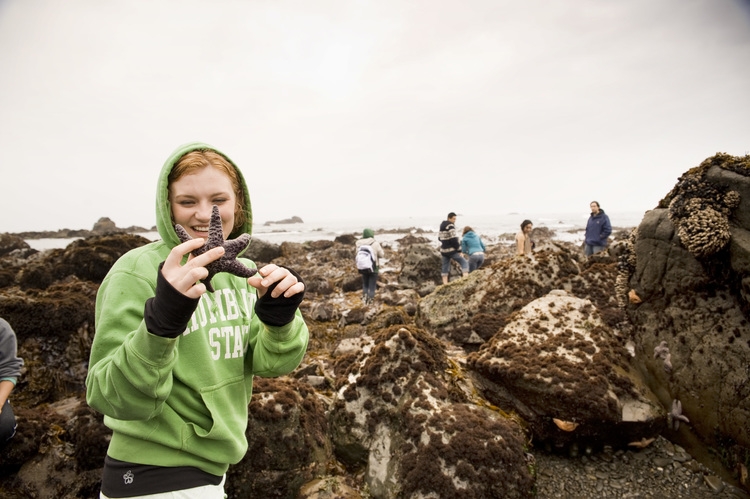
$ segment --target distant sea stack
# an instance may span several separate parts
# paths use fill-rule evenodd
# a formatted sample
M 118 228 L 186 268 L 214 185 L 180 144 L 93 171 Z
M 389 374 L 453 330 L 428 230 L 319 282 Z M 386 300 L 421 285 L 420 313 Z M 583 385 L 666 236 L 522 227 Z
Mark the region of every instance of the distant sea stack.
M 297 216 L 293 216 L 293 217 L 277 221 L 268 221 L 263 224 L 265 226 L 275 225 L 280 224 L 289 224 L 304 223 L 302 219 L 301 218 Z

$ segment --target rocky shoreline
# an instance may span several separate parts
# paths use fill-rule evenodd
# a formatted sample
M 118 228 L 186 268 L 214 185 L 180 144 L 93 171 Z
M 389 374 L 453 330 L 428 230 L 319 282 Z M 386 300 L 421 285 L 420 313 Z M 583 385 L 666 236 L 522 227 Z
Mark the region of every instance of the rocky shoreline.
M 726 499 L 750 499 L 750 494 L 738 487 L 733 480 L 728 483 L 715 472 L 693 458 L 681 447 L 659 435 L 650 445 L 643 449 L 614 450 L 610 447 L 593 455 L 565 456 L 545 451 L 536 452 L 537 471 L 537 499 L 558 499 L 562 498 L 595 499 L 611 498 L 616 499 L 670 498 L 701 499 L 709 498 Z
M 465 277 L 453 271 L 449 285 L 440 285 L 440 256 L 431 240 L 413 234 L 383 245 L 386 253 L 374 304 L 363 303 L 360 277 L 353 268 L 355 233 L 328 240 L 275 244 L 254 240 L 245 255 L 260 264 L 271 262 L 294 268 L 304 277 L 307 291 L 301 309 L 310 329 L 310 344 L 302 365 L 289 377 L 256 380 L 246 435 L 250 446 L 246 458 L 229 469 L 227 497 L 342 498 L 498 497 L 577 498 L 623 497 L 748 498 L 750 395 L 750 305 L 750 164 L 720 154 L 687 173 L 636 229 L 615 238 L 608 251 L 586 259 L 579 248 L 539 232 L 533 257 L 515 257 L 510 243 L 489 246 L 483 268 Z M 18 237 L 0 233 L 0 315 L 15 327 L 25 367 L 13 396 L 19 431 L 0 457 L 0 496 L 10 499 L 32 497 L 95 498 L 109 433 L 100 416 L 85 405 L 84 383 L 94 326 L 94 302 L 99 283 L 116 259 L 126 251 L 151 242 L 136 234 L 108 233 L 80 239 L 63 248 L 36 252 Z

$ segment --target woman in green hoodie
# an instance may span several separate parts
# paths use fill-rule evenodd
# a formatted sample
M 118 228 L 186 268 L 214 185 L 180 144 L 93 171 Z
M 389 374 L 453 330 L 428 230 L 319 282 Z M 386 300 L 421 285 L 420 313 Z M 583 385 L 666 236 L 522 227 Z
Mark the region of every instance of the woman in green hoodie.
M 102 498 L 142 497 L 157 498 L 175 497 L 175 490 L 184 498 L 224 498 L 224 477 L 229 466 L 242 460 L 247 448 L 246 431 L 253 376 L 273 377 L 291 373 L 300 363 L 307 348 L 308 330 L 298 308 L 306 288 L 299 275 L 289 269 L 270 264 L 258 270 L 252 261 L 236 257 L 237 245 L 246 246 L 252 226 L 252 215 L 247 186 L 241 171 L 222 153 L 204 143 L 182 145 L 168 158 L 159 176 L 156 200 L 157 228 L 162 239 L 127 252 L 114 265 L 101 284 L 96 298 L 96 327 L 86 383 L 88 405 L 104 414 L 104 422 L 112 431 L 102 477 Z

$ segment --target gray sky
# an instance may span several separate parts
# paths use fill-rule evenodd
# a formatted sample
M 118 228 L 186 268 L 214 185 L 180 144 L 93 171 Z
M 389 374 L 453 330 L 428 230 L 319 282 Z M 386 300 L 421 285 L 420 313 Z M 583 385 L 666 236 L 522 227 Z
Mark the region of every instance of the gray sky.
M 129 0 L 0 0 L 0 232 L 90 228 L 103 215 L 121 225 L 153 226 L 156 175 L 167 156 L 181 143 L 199 139 L 220 148 L 239 164 L 249 181 L 256 223 L 298 215 L 306 220 L 434 215 L 437 224 L 451 210 L 464 215 L 588 211 L 589 201 L 596 199 L 606 211 L 645 211 L 654 207 L 683 173 L 718 151 L 740 156 L 750 153 L 750 2 L 746 0 L 321 0 L 153 0 L 137 2 Z

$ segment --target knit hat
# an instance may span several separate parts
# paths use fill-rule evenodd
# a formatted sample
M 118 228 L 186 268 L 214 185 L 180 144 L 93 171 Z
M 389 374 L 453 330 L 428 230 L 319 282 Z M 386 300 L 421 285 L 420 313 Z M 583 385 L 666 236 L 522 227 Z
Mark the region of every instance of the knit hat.
M 366 228 L 363 232 L 363 238 L 370 238 L 374 237 L 374 232 L 372 229 Z

